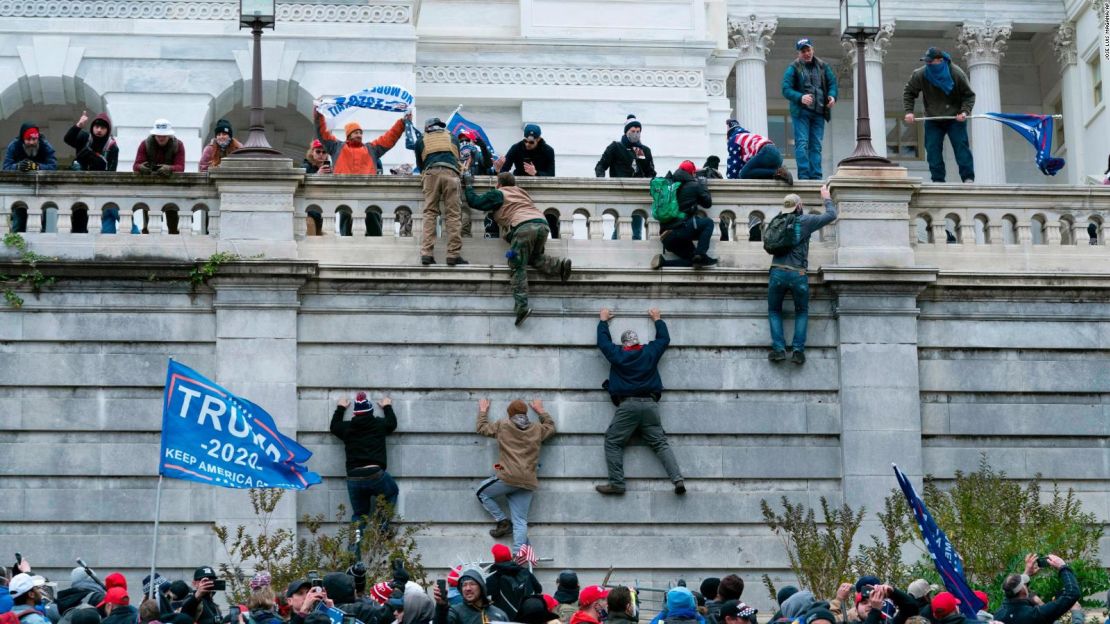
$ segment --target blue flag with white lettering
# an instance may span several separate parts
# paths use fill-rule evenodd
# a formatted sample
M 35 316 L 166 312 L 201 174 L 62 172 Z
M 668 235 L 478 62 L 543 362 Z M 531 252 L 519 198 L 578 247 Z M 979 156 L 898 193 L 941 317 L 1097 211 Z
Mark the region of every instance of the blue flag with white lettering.
M 312 453 L 277 429 L 273 419 L 265 410 L 248 400 L 237 396 L 186 366 L 170 359 L 165 385 L 159 475 L 231 488 L 268 488 L 303 489 L 321 482 L 321 477 L 304 466 Z
M 940 529 L 909 481 L 896 465 L 893 465 L 897 480 L 913 512 L 935 567 L 947 590 L 960 601 L 959 610 L 967 617 L 975 621 L 979 609 L 987 607 L 974 594 L 965 579 L 962 559 L 944 532 Z
M 446 123 L 448 131 L 457 137 L 461 131 L 469 129 L 475 131 L 485 143 L 491 154 L 491 156 L 495 161 L 499 156 L 488 136 L 481 126 L 465 118 L 456 110 Z
M 1053 157 L 1052 151 L 1054 119 L 1051 115 L 1029 114 L 1010 114 L 995 112 L 987 112 L 980 115 L 985 118 L 995 120 L 1008 126 L 1020 134 L 1037 149 L 1035 160 L 1036 164 L 1043 174 L 1053 176 L 1066 165 L 1064 159 Z

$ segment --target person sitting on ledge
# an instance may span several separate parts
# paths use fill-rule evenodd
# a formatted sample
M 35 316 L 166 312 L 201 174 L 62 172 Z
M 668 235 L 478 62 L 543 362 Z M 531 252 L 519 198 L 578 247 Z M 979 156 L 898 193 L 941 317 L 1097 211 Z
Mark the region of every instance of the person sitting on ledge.
M 769 138 L 754 133 L 742 127 L 736 119 L 730 119 L 726 122 L 728 130 L 727 148 L 729 154 L 726 173 L 728 179 L 774 179 L 782 181 L 789 185 L 793 186 L 793 177 L 783 165 L 783 158 L 781 152 Z
M 712 198 L 706 186 L 699 180 L 694 177 L 695 165 L 692 161 L 686 160 L 681 163 L 676 171 L 671 175 L 674 181 L 681 184 L 676 193 L 679 210 L 684 215 L 660 224 L 661 230 L 660 240 L 664 249 L 676 255 L 678 259 L 665 259 L 663 254 L 655 255 L 651 261 L 651 268 L 656 270 L 662 267 L 691 267 L 700 268 L 718 264 L 718 259 L 710 257 L 707 252 L 715 229 L 712 219 L 697 214 L 698 208 L 711 208 Z
M 526 191 L 516 186 L 515 177 L 510 173 L 505 172 L 497 174 L 497 187 L 479 196 L 473 191 L 473 176 L 464 176 L 465 198 L 471 208 L 492 213 L 497 225 L 509 229 L 505 239 L 510 243 L 510 250 L 506 254 L 512 274 L 511 280 L 516 318 L 515 324 L 519 327 L 532 312 L 528 304 L 527 266 L 531 266 L 548 275 L 558 275 L 563 283 L 569 279 L 573 265 L 569 258 L 559 258 L 544 254 L 544 248 L 550 234 L 547 220 Z

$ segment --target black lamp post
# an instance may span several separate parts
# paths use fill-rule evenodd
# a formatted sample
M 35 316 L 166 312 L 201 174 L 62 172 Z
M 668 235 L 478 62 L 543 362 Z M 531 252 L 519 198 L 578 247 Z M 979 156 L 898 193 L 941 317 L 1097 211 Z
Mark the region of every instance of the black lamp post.
M 253 42 L 252 84 L 249 134 L 242 148 L 230 156 L 272 157 L 281 156 L 281 152 L 271 146 L 266 137 L 264 125 L 264 112 L 262 101 L 261 37 L 263 28 L 274 28 L 276 13 L 276 0 L 240 0 L 240 30 L 245 26 L 252 28 Z
M 878 155 L 872 145 L 866 73 L 865 46 L 867 39 L 876 36 L 880 30 L 880 0 L 840 0 L 840 12 L 842 37 L 846 39 L 855 39 L 857 46 L 857 77 L 856 81 L 857 117 L 857 127 L 856 132 L 857 144 L 852 154 L 840 161 L 839 166 L 878 167 L 894 166 L 891 161 Z

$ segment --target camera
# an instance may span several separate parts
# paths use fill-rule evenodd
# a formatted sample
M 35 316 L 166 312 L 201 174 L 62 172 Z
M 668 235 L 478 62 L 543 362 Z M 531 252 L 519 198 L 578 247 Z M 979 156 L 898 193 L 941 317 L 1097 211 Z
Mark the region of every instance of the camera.
M 214 579 L 212 582 L 212 591 L 226 591 L 226 579 Z

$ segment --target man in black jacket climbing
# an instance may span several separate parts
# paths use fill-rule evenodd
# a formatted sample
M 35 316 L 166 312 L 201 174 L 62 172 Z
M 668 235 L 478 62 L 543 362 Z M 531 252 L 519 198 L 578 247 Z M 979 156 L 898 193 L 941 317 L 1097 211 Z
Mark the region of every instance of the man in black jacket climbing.
M 358 522 L 359 526 L 352 549 L 357 559 L 361 559 L 360 541 L 369 520 L 375 514 L 377 498 L 382 495 L 392 508 L 396 506 L 399 490 L 393 478 L 387 471 L 386 436 L 396 430 L 397 420 L 389 397 L 384 397 L 379 403 L 385 415 L 381 418 L 374 416 L 374 409 L 365 392 L 359 392 L 356 396 L 352 421 L 344 421 L 344 414 L 350 402 L 346 397 L 339 399 L 331 420 L 330 431 L 344 443 L 346 459 L 347 484 L 352 510 L 352 522 Z
M 693 176 L 697 168 L 692 161 L 686 160 L 681 163 L 678 168 L 671 176 L 674 182 L 680 183 L 676 196 L 679 208 L 683 216 L 660 224 L 661 228 L 660 239 L 664 250 L 677 255 L 678 259 L 666 259 L 663 254 L 656 255 L 651 262 L 651 269 L 659 269 L 663 267 L 690 267 L 701 268 L 717 264 L 719 260 L 708 255 L 709 246 L 714 232 L 714 223 L 710 218 L 698 215 L 698 209 L 709 209 L 712 205 L 712 198 L 706 186 Z

